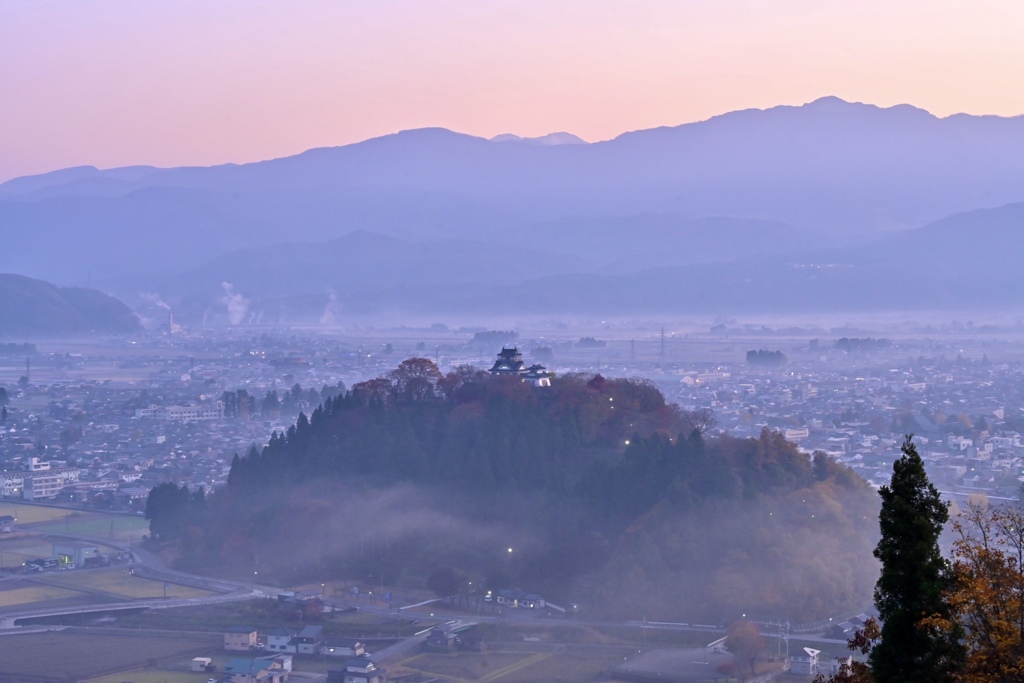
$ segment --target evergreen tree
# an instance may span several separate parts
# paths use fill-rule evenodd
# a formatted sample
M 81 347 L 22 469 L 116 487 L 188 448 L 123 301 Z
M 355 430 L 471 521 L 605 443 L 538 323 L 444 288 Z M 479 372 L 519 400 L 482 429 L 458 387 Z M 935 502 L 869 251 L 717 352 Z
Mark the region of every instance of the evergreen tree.
M 871 669 L 877 683 L 939 683 L 953 681 L 963 658 L 958 632 L 938 629 L 921 622 L 949 616 L 949 608 L 944 599 L 944 593 L 950 582 L 949 566 L 940 553 L 938 539 L 949 517 L 947 504 L 942 501 L 936 488 L 929 481 L 911 436 L 907 436 L 902 446 L 902 456 L 895 462 L 891 484 L 881 487 L 880 540 L 873 554 L 882 562 L 881 573 L 875 588 L 875 603 L 882 621 L 881 638 L 870 654 Z
M 144 515 L 150 523 L 150 531 L 152 536 L 161 541 L 173 540 L 179 538 L 187 521 L 187 515 L 191 496 L 186 486 L 179 487 L 172 483 L 162 483 L 152 489 L 147 499 Z

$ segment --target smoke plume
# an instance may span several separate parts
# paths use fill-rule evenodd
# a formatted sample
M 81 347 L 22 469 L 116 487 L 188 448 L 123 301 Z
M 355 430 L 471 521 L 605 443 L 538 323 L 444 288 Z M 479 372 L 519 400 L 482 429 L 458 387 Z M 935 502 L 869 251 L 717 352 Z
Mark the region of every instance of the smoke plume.
M 230 324 L 237 325 L 243 321 L 250 305 L 250 301 L 241 294 L 236 292 L 233 285 L 227 282 L 222 282 L 222 286 L 224 294 L 220 301 L 226 306 Z

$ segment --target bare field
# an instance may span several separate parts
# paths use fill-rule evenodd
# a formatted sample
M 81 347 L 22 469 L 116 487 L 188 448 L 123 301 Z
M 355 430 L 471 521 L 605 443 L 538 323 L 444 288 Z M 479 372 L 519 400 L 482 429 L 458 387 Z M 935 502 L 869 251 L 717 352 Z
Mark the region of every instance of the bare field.
M 613 655 L 603 655 L 596 653 L 552 654 L 539 661 L 532 661 L 523 666 L 504 673 L 497 678 L 489 679 L 501 683 L 549 683 L 557 681 L 559 683 L 589 683 L 597 679 L 602 673 L 621 661 L 621 657 Z
M 82 593 L 53 586 L 36 585 L 36 586 L 17 588 L 13 590 L 0 591 L 0 608 L 21 607 L 35 603 L 43 603 L 51 601 L 81 597 Z
M 68 511 L 63 509 L 6 502 L 0 502 L 0 516 L 9 515 L 16 517 L 18 526 L 56 520 L 63 520 Z
M 83 572 L 73 571 L 50 574 L 46 575 L 47 582 L 71 589 L 94 590 L 128 598 L 159 598 L 165 596 L 162 582 L 132 576 L 125 567 L 112 567 L 107 569 Z M 193 598 L 213 595 L 210 591 L 168 583 L 167 590 L 167 597 Z
M 57 519 L 51 519 L 43 523 L 32 525 L 31 530 L 36 532 L 58 534 L 71 534 L 115 541 L 139 540 L 143 534 L 148 534 L 148 522 L 141 516 L 110 514 L 100 512 L 69 510 L 57 510 L 62 513 Z
M 148 522 L 140 515 L 110 513 L 106 512 L 34 505 L 5 501 L 0 503 L 0 515 L 12 515 L 18 520 L 16 530 L 40 533 L 71 534 L 115 541 L 139 540 L 143 534 L 148 534 Z
M 65 683 L 69 680 L 82 680 L 114 672 L 142 668 L 155 661 L 174 661 L 215 651 L 221 643 L 216 638 L 169 638 L 138 636 L 109 636 L 66 631 L 0 636 L 0 679 L 6 683 Z M 169 682 L 170 672 L 162 672 Z
M 206 683 L 211 675 L 207 673 L 200 673 L 169 671 L 161 669 L 136 669 L 89 679 L 82 683 L 121 683 L 128 681 L 135 683 Z
M 178 660 L 169 660 L 161 663 L 159 668 L 141 668 L 95 677 L 81 683 L 122 683 L 127 680 L 136 683 L 205 683 L 211 676 L 220 678 L 218 673 L 195 673 L 187 670 L 191 662 L 191 657 L 185 657 Z M 200 655 L 211 658 L 218 672 L 222 671 L 225 665 L 238 653 L 220 654 L 210 652 Z M 297 670 L 309 671 L 308 661 L 303 661 Z
M 504 681 L 504 676 L 547 659 L 552 655 L 545 654 L 514 652 L 487 652 L 485 653 L 461 653 L 455 654 L 429 653 L 416 655 L 399 663 L 404 668 L 463 681 L 477 681 L 481 682 Z

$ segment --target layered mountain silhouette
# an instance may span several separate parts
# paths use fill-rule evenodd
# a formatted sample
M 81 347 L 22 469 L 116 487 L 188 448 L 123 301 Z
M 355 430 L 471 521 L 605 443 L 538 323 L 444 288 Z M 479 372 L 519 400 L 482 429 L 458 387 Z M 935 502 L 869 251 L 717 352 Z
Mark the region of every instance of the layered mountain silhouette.
M 1019 201 L 1024 200 L 1024 119 L 960 115 L 940 118 L 908 105 L 885 108 L 826 97 L 806 105 L 734 112 L 697 123 L 627 133 L 607 142 L 587 143 L 566 133 L 529 139 L 508 135 L 489 140 L 438 129 L 420 129 L 259 163 L 198 168 L 133 167 L 103 171 L 84 166 L 0 184 L 0 268 L 70 285 L 91 278 L 121 296 L 157 291 L 200 308 L 215 306 L 228 282 L 252 300 L 252 309 L 306 310 L 309 315 L 346 298 L 361 310 L 487 309 L 499 291 L 509 306 L 548 311 L 688 310 L 777 306 L 784 308 L 959 306 L 971 301 L 1009 307 L 1017 303 L 1009 245 L 1018 236 Z

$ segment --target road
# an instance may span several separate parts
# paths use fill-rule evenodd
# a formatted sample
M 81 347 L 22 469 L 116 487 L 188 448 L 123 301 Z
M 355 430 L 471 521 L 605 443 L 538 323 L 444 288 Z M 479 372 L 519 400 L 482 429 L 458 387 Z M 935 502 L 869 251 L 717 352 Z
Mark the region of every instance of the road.
M 132 560 L 131 568 L 133 572 L 143 578 L 199 588 L 216 593 L 215 595 L 193 598 L 179 598 L 143 599 L 119 602 L 100 602 L 82 605 L 48 608 L 36 608 L 0 613 L 0 630 L 20 628 L 16 622 L 21 619 L 94 613 L 141 608 L 158 609 L 219 604 L 259 598 L 277 594 L 280 590 L 274 587 L 260 586 L 201 576 L 171 569 L 156 555 L 136 546 L 127 547 L 107 539 L 67 534 L 45 534 L 49 537 L 93 543 L 131 554 Z
M 135 600 L 117 603 L 99 603 L 69 607 L 25 610 L 0 614 L 0 629 L 18 628 L 14 622 L 23 618 L 82 614 L 140 607 L 158 609 L 217 604 L 275 596 L 286 590 L 276 586 L 212 578 L 172 569 L 158 556 L 136 545 L 128 547 L 103 538 L 66 534 L 46 534 L 50 537 L 94 543 L 131 554 L 133 571 L 141 577 L 208 590 L 218 594 L 199 598 Z M 332 609 L 342 610 L 354 607 L 362 612 L 398 620 L 401 616 L 452 620 L 471 619 L 475 622 L 546 625 L 565 621 L 579 626 L 628 628 L 724 634 L 724 628 L 714 625 L 682 623 L 635 621 L 615 622 L 577 619 L 547 618 L 535 611 L 509 608 L 498 614 L 480 611 L 475 615 L 451 608 L 443 598 L 397 607 L 368 603 L 362 600 L 352 600 L 324 597 L 325 604 Z M 792 633 L 791 637 L 810 642 L 837 643 L 841 641 Z M 778 637 L 777 627 L 764 627 L 761 634 L 767 637 Z

